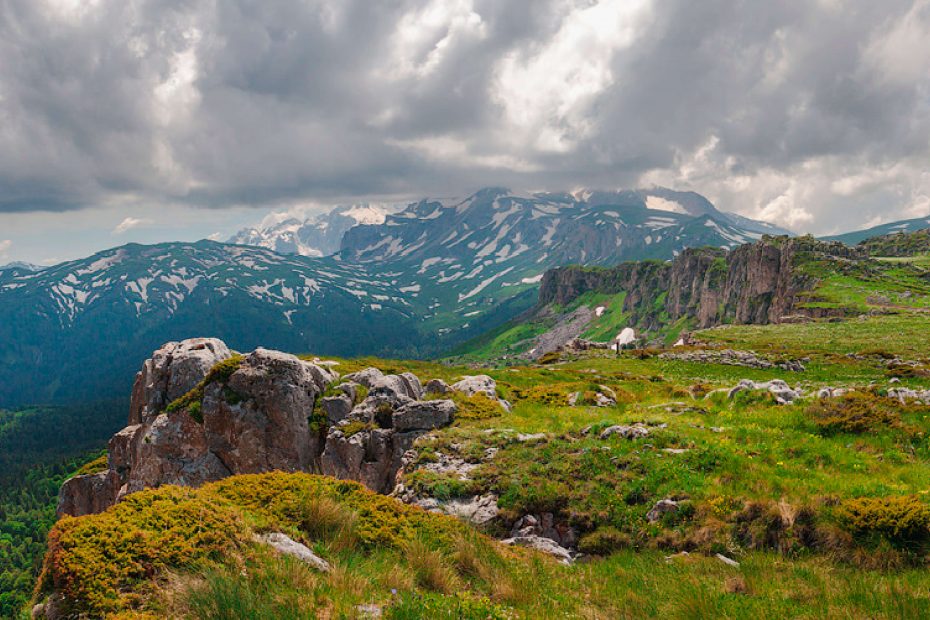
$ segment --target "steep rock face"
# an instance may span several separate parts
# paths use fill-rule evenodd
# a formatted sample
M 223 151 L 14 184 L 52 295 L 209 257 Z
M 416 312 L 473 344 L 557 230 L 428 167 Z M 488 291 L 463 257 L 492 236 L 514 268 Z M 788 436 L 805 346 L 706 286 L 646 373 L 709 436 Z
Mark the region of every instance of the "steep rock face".
M 77 516 L 100 512 L 130 493 L 167 484 L 197 486 L 235 474 L 268 472 L 274 470 L 315 472 L 358 481 L 379 492 L 391 492 L 403 456 L 418 436 L 452 422 L 456 408 L 451 400 L 421 400 L 424 392 L 419 378 L 412 374 L 386 375 L 373 367 L 346 377 L 334 395 L 317 402 L 339 376 L 325 363 L 311 363 L 285 353 L 260 348 L 236 359 L 223 343 L 207 338 L 166 344 L 145 363 L 134 388 L 128 426 L 110 438 L 107 472 L 70 478 L 62 487 L 57 513 Z M 213 373 L 214 363 L 224 360 L 229 361 Z M 167 406 L 183 395 L 182 405 Z
M 141 370 L 137 373 L 133 387 L 130 410 L 129 424 L 137 424 L 150 419 L 164 409 L 169 403 L 190 391 L 207 373 L 215 364 L 230 357 L 231 353 L 226 344 L 215 338 L 196 338 L 178 342 L 167 343 L 155 352 L 151 358 L 145 361 Z
M 567 267 L 548 271 L 542 281 L 539 301 L 541 306 L 552 304 L 566 305 L 585 292 L 594 291 L 609 294 L 625 293 L 624 310 L 631 313 L 631 321 L 649 329 L 659 327 L 659 315 L 663 313 L 672 321 L 685 317 L 693 319 L 698 327 L 707 327 L 727 322 L 750 324 L 772 323 L 794 312 L 816 280 L 797 269 L 799 261 L 811 257 L 841 262 L 865 257 L 863 252 L 837 243 L 820 242 L 808 237 L 791 239 L 767 237 L 756 243 L 743 245 L 729 252 L 713 248 L 687 249 L 670 262 L 662 263 L 652 261 L 621 264 L 611 268 Z

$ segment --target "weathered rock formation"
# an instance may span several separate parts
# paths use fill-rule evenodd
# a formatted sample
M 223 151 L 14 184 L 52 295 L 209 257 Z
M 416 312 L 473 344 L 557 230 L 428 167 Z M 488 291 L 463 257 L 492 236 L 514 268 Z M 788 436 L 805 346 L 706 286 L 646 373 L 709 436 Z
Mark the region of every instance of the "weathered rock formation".
M 225 344 L 215 339 L 198 339 L 166 344 L 144 363 L 133 389 L 128 426 L 110 439 L 107 472 L 73 477 L 63 485 L 59 499 L 58 514 L 80 515 L 100 512 L 131 492 L 167 484 L 196 486 L 231 475 L 272 471 L 306 471 L 359 481 L 376 491 L 390 492 L 403 456 L 418 436 L 452 422 L 456 408 L 452 400 L 422 400 L 424 393 L 420 380 L 412 374 L 385 375 L 373 367 L 346 377 L 330 397 L 322 395 L 339 377 L 326 363 L 311 363 L 288 354 L 261 348 L 244 356 L 234 357 Z
M 659 327 L 663 316 L 672 322 L 684 317 L 693 319 L 697 327 L 704 328 L 724 323 L 763 324 L 776 322 L 789 315 L 821 313 L 826 311 L 798 307 L 816 280 L 796 267 L 800 262 L 813 256 L 839 264 L 866 258 L 863 251 L 835 242 L 823 242 L 810 238 L 765 237 L 757 243 L 744 245 L 730 251 L 713 248 L 688 249 L 668 263 L 649 261 L 625 263 L 610 268 L 570 266 L 547 271 L 543 278 L 539 298 L 540 306 L 567 305 L 582 294 L 591 291 L 608 294 L 626 293 L 623 310 L 630 313 L 632 323 L 651 330 Z

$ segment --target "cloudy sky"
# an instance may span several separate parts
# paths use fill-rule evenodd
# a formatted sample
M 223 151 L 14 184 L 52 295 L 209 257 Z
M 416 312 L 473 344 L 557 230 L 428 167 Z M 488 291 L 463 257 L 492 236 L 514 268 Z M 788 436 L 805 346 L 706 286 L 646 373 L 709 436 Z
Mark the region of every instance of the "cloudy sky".
M 72 258 L 129 241 L 188 240 L 229 233 L 273 210 L 360 201 L 401 202 L 423 196 L 459 196 L 485 185 L 505 185 L 519 191 L 663 185 L 702 192 L 721 208 L 803 231 L 827 234 L 930 213 L 930 0 L 808 0 L 768 2 L 712 0 L 285 0 L 3 0 L 0 4 L 0 260 L 44 262 Z

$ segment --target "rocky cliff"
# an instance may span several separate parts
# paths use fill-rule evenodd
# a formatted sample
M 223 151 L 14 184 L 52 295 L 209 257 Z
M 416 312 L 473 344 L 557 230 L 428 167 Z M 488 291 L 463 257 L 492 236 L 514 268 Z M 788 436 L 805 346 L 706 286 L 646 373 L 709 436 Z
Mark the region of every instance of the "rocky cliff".
M 624 311 L 630 313 L 632 323 L 649 330 L 683 318 L 692 319 L 696 327 L 707 327 L 724 323 L 762 324 L 777 322 L 783 317 L 801 312 L 800 303 L 806 300 L 817 279 L 804 265 L 817 260 L 839 268 L 843 263 L 867 258 L 863 251 L 837 242 L 823 242 L 810 238 L 765 237 L 758 242 L 743 245 L 729 251 L 716 248 L 687 249 L 670 262 L 649 261 L 625 263 L 609 268 L 571 266 L 550 270 L 543 276 L 538 304 L 543 307 L 553 305 L 566 306 L 586 292 L 617 294 L 625 292 Z M 808 314 L 822 311 L 804 310 Z
M 167 343 L 142 365 L 133 388 L 128 425 L 109 440 L 107 470 L 68 479 L 61 489 L 57 513 L 78 516 L 102 511 L 132 492 L 169 484 L 197 486 L 236 474 L 276 471 L 321 473 L 339 478 L 357 480 L 377 492 L 391 492 L 405 453 L 419 436 L 452 422 L 457 408 L 453 401 L 428 392 L 414 374 L 386 375 L 373 367 L 340 378 L 334 362 L 302 360 L 293 355 L 260 348 L 244 356 L 233 352 L 222 342 L 213 338 Z M 456 389 L 468 395 L 471 384 L 466 380 L 452 387 L 432 381 L 444 394 Z

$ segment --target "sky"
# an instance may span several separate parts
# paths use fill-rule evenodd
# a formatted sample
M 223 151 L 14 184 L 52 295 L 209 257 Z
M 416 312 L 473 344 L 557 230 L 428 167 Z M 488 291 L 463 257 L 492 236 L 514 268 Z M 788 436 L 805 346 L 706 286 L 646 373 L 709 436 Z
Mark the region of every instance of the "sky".
M 703 193 L 720 208 L 803 232 L 829 234 L 930 213 L 930 0 L 785 0 L 773 3 L 726 0 L 283 0 L 4 0 L 0 5 L 0 261 L 58 262 L 131 241 L 220 239 L 276 210 L 313 210 L 348 202 L 401 203 L 425 197 L 463 196 L 483 186 L 506 186 L 517 192 L 664 186 Z

